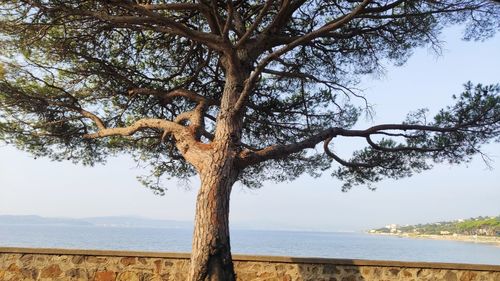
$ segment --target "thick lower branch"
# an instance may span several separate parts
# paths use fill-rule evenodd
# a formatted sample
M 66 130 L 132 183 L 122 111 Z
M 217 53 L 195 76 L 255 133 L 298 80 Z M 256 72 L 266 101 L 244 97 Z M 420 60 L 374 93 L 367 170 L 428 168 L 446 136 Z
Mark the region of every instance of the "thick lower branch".
M 334 135 L 333 129 L 329 129 L 323 131 L 312 137 L 303 141 L 286 145 L 277 145 L 269 146 L 263 149 L 256 151 L 244 150 L 240 153 L 239 158 L 238 164 L 243 167 L 259 163 L 267 160 L 283 158 L 291 154 L 299 152 L 307 148 L 314 148 L 317 144 Z
M 183 131 L 184 127 L 174 122 L 169 121 L 161 119 L 140 119 L 130 126 L 117 128 L 102 128 L 95 133 L 89 134 L 84 135 L 84 138 L 99 138 L 111 136 L 129 136 L 143 129 L 150 128 L 161 129 L 166 132 L 173 133 Z
M 128 93 L 131 95 L 152 95 L 158 97 L 162 104 L 168 104 L 172 102 L 172 99 L 180 97 L 191 101 L 197 103 L 196 107 L 192 110 L 179 114 L 174 120 L 175 123 L 181 124 L 185 121 L 189 121 L 189 126 L 196 136 L 197 141 L 201 135 L 201 132 L 205 131 L 205 127 L 204 120 L 206 111 L 209 106 L 217 105 L 217 101 L 205 97 L 187 89 L 177 89 L 169 92 L 152 89 L 140 88 L 130 89 Z
M 131 125 L 126 127 L 114 128 L 103 128 L 94 133 L 84 135 L 84 138 L 92 139 L 95 138 L 101 138 L 113 136 L 130 136 L 142 130 L 150 128 L 162 130 L 164 134 L 160 137 L 164 140 L 167 135 L 172 135 L 175 141 L 175 145 L 185 159 L 196 168 L 200 170 L 203 164 L 204 159 L 206 158 L 210 151 L 209 150 L 210 145 L 204 144 L 198 141 L 197 140 L 196 136 L 189 128 L 174 122 L 161 119 L 140 119 Z
M 277 145 L 269 146 L 258 151 L 244 150 L 239 154 L 239 165 L 244 167 L 262 162 L 267 160 L 284 158 L 291 154 L 297 153 L 308 148 L 313 148 L 319 143 L 338 136 L 351 137 L 362 137 L 370 141 L 370 145 L 374 144 L 370 139 L 370 135 L 382 134 L 392 130 L 401 131 L 411 130 L 416 131 L 435 132 L 446 133 L 457 132 L 465 129 L 471 124 L 462 124 L 452 127 L 442 127 L 421 125 L 403 124 L 382 124 L 363 130 L 352 130 L 340 128 L 332 128 L 324 130 L 302 141 L 283 145 Z M 436 151 L 436 148 L 404 147 L 399 147 L 397 150 L 424 152 L 429 152 Z

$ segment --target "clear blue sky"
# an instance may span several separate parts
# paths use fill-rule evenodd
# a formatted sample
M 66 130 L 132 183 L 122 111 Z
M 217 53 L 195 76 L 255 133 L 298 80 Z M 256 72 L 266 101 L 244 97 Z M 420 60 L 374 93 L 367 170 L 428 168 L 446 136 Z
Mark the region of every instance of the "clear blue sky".
M 466 165 L 454 166 L 441 165 L 430 171 L 402 180 L 387 180 L 377 184 L 378 191 L 372 192 L 363 187 L 356 188 L 347 193 L 340 192 L 340 182 L 326 174 L 320 180 L 303 177 L 294 182 L 277 184 L 267 183 L 261 190 L 250 190 L 236 185 L 232 195 L 231 220 L 233 225 L 242 225 L 263 228 L 293 228 L 321 230 L 360 230 L 392 223 L 406 224 L 500 214 L 500 144 L 484 146 L 484 151 L 493 158 L 493 170 L 488 170 L 483 162 L 478 158 Z M 137 182 L 135 177 L 143 172 L 126 156 L 110 159 L 105 166 L 83 167 L 64 162 L 51 162 L 45 159 L 34 160 L 27 154 L 10 147 L 0 147 L 0 214 L 37 215 L 53 217 L 130 216 L 162 219 L 193 220 L 198 180 L 192 179 L 190 190 L 178 185 L 173 181 L 164 197 L 156 196 Z M 486 84 L 500 82 L 500 36 L 481 42 L 465 42 L 460 40 L 460 32 L 455 29 L 443 33 L 443 54 L 439 57 L 427 49 L 418 49 L 404 67 L 387 66 L 383 77 L 367 77 L 362 86 L 369 101 L 375 105 L 376 114 L 373 120 L 357 125 L 363 127 L 379 123 L 403 121 L 407 112 L 420 108 L 430 108 L 430 115 L 452 102 L 451 96 L 462 91 L 462 84 L 469 80 Z M 340 143 L 335 150 L 346 157 L 353 148 L 352 144 Z

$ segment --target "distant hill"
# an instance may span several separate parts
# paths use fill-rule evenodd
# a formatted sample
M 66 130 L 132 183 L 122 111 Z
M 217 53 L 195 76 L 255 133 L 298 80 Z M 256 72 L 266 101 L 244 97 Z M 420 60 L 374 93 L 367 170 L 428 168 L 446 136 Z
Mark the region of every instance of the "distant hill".
M 192 222 L 186 221 L 166 220 L 150 219 L 134 217 L 94 217 L 81 219 L 83 220 L 97 226 L 109 226 L 132 227 L 144 227 L 167 228 L 190 228 L 193 226 Z
M 101 217 L 73 218 L 54 218 L 31 215 L 0 215 L 0 227 L 3 225 L 57 225 L 80 226 L 120 227 L 150 228 L 193 229 L 193 221 L 151 219 L 131 216 L 105 216 Z M 292 224 L 288 224 L 261 219 L 253 221 L 240 221 L 232 222 L 231 229 L 248 230 L 264 230 L 307 231 L 315 231 L 307 227 L 302 227 Z
M 417 235 L 421 234 L 428 235 L 472 235 L 485 236 L 500 237 L 500 216 L 494 217 L 480 217 L 465 219 L 461 219 L 453 221 L 447 221 L 424 224 L 400 226 L 394 224 L 388 225 L 382 228 L 370 230 L 370 233 L 413 234 Z
M 192 223 L 187 221 L 161 220 L 149 219 L 134 217 L 95 217 L 79 219 L 63 218 L 51 218 L 32 215 L 0 215 L 0 225 L 57 225 L 80 226 L 98 226 L 121 227 L 140 227 L 163 228 L 188 228 L 192 227 Z
M 77 219 L 57 218 L 47 218 L 39 216 L 33 215 L 0 215 L 0 225 L 76 225 L 83 226 L 88 225 L 86 226 L 93 225 L 89 222 Z

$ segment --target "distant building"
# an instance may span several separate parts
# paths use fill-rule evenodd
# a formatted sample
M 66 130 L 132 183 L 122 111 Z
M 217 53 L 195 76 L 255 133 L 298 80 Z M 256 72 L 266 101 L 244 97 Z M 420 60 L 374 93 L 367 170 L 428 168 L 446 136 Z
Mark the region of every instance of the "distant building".
M 391 230 L 393 229 L 397 229 L 398 227 L 398 225 L 396 224 L 388 224 L 390 225 L 386 225 L 385 228 L 387 228 Z

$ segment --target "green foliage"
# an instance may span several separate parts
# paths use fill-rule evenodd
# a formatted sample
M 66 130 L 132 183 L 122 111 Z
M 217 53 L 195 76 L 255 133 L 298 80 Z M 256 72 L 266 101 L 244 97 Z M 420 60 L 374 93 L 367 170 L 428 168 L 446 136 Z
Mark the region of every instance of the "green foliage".
M 473 231 L 474 229 L 485 228 L 492 228 L 496 230 L 499 234 L 498 234 L 500 237 L 500 216 L 493 218 L 480 218 L 468 220 L 458 223 L 456 226 L 459 230 L 464 231 Z
M 411 133 L 405 133 L 406 143 L 398 143 L 394 140 L 383 138 L 374 145 L 359 151 L 354 152 L 351 162 L 364 163 L 372 167 L 341 167 L 334 171 L 333 176 L 337 177 L 345 182 L 342 190 L 347 190 L 353 186 L 362 184 L 366 185 L 387 178 L 397 179 L 410 176 L 415 173 L 432 168 L 432 163 L 447 162 L 453 164 L 470 161 L 473 154 L 480 153 L 480 146 L 492 140 L 500 142 L 500 85 L 494 85 L 484 86 L 480 84 L 475 86 L 470 82 L 465 85 L 465 91 L 458 97 L 454 97 L 456 104 L 440 111 L 434 118 L 434 122 L 426 123 L 425 110 L 407 116 L 406 124 L 413 125 L 423 125 L 436 128 L 445 128 L 445 131 L 415 131 Z
M 96 123 L 81 113 L 83 109 L 98 115 L 109 128 L 125 127 L 142 118 L 175 119 L 179 114 L 193 109 L 196 103 L 182 98 L 166 100 L 154 95 L 131 94 L 132 89 L 140 88 L 165 92 L 182 88 L 217 102 L 205 112 L 205 130 L 213 135 L 220 102 L 225 84 L 224 53 L 207 42 L 184 33 L 174 33 L 170 21 L 208 37 L 217 33 L 209 19 L 199 10 L 156 10 L 153 19 L 138 8 L 127 8 L 135 1 L 8 0 L 0 2 L 0 140 L 32 153 L 36 157 L 50 157 L 55 160 L 69 160 L 89 165 L 102 162 L 109 156 L 121 153 L 131 154 L 137 161 L 151 169 L 151 177 L 140 180 L 159 193 L 164 192 L 158 177 L 186 179 L 195 174 L 195 170 L 182 156 L 175 146 L 175 140 L 156 129 L 143 129 L 132 136 L 91 139 L 82 137 L 97 130 Z M 393 5 L 391 1 L 372 1 L 364 12 L 335 30 L 290 50 L 269 64 L 253 89 L 244 111 L 241 148 L 257 150 L 270 146 L 300 142 L 328 128 L 351 129 L 368 104 L 354 89 L 362 75 L 379 73 L 387 63 L 403 64 L 417 46 L 439 47 L 438 35 L 445 26 L 460 24 L 466 27 L 465 38 L 474 40 L 488 38 L 500 27 L 500 5 L 487 1 L 420 1 L 396 1 L 391 9 L 380 11 L 381 7 Z M 386 178 L 399 178 L 431 168 L 429 161 L 465 162 L 488 140 L 498 140 L 498 87 L 467 84 L 465 93 L 457 98 L 457 104 L 440 112 L 433 122 L 425 125 L 445 127 L 465 126 L 449 133 L 411 131 L 405 141 L 389 136 L 373 140 L 379 149 L 372 146 L 354 153 L 352 161 L 365 163 L 372 167 L 341 167 L 332 174 L 343 180 L 345 190 L 355 185 L 368 185 Z M 260 60 L 268 54 L 334 19 L 342 17 L 359 5 L 358 1 L 305 1 L 300 8 L 283 20 L 280 27 L 273 26 L 282 6 L 277 3 L 271 5 L 249 37 L 236 53 L 242 56 L 242 69 L 250 73 Z M 305 173 L 316 177 L 333 165 L 320 150 L 309 149 L 302 152 L 256 164 L 241 171 L 240 181 L 251 188 L 259 187 L 264 180 L 281 181 L 292 180 Z M 233 45 L 244 35 L 236 28 L 240 24 L 248 29 L 256 21 L 263 6 L 261 1 L 237 1 L 233 4 L 244 22 L 231 24 L 228 41 Z M 223 18 L 227 15 L 225 3 L 214 1 L 220 7 L 212 9 Z M 408 117 L 407 124 L 422 124 L 422 113 Z M 153 5 L 174 2 L 155 0 L 149 2 Z M 435 151 L 420 151 L 431 148 Z
M 434 223 L 403 226 L 397 228 L 400 234 L 416 234 L 439 235 L 444 235 L 442 233 L 466 235 L 472 235 L 495 236 L 500 237 L 500 216 L 495 217 L 477 217 L 464 220 L 448 221 Z M 390 228 L 382 228 L 374 230 L 378 233 L 391 233 Z

